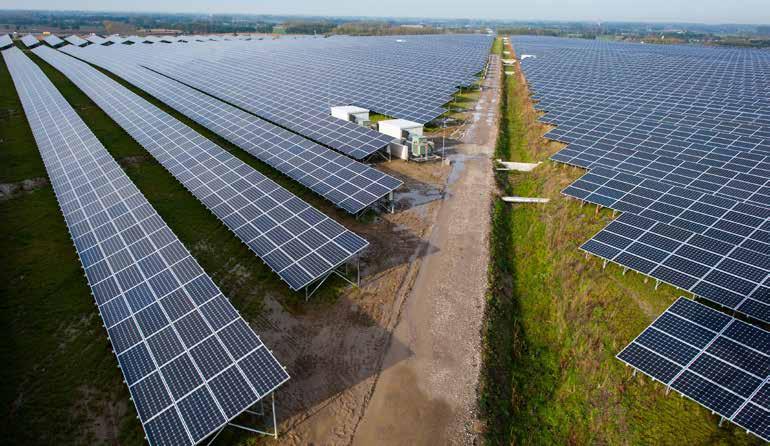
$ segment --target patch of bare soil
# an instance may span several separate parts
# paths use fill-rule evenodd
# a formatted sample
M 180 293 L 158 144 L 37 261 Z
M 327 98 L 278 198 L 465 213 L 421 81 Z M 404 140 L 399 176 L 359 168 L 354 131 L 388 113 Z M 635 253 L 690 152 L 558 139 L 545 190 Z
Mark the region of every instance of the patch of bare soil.
M 252 323 L 267 344 L 275 347 L 275 353 L 288 368 L 293 378 L 276 394 L 281 435 L 279 441 L 284 444 L 350 444 L 380 370 L 392 366 L 383 362 L 400 309 L 418 272 L 421 259 L 433 250 L 426 238 L 439 208 L 450 168 L 437 163 L 421 164 L 393 161 L 376 166 L 405 181 L 404 193 L 397 196 L 396 213 L 380 214 L 373 223 L 346 225 L 366 238 L 371 245 L 361 259 L 361 288 L 351 288 L 333 304 L 325 306 L 315 304 L 311 299 L 308 310 L 302 314 L 290 314 L 273 298 L 267 297 L 265 315 Z M 392 361 L 401 361 L 412 355 L 408 349 Z
M 8 200 L 17 197 L 48 185 L 48 180 L 44 177 L 35 177 L 37 178 L 28 179 L 14 183 L 0 183 L 0 202 Z
M 120 422 L 129 409 L 130 401 L 124 398 L 107 397 L 92 387 L 82 386 L 79 390 L 81 397 L 73 408 L 73 418 L 82 417 L 81 432 L 79 436 L 83 443 L 94 444 L 119 444 L 118 438 Z

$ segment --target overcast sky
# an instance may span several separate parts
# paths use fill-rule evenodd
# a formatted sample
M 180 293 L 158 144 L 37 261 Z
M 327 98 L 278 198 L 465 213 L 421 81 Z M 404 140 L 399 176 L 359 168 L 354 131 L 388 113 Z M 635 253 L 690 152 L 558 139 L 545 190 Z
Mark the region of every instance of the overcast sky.
M 103 11 L 139 11 L 233 13 L 328 15 L 410 17 L 490 18 L 532 20 L 532 19 L 594 21 L 666 21 L 714 23 L 770 24 L 770 0 L 386 0 L 382 1 L 362 0 L 182 0 L 69 0 L 65 3 L 60 0 L 0 0 L 0 9 L 77 9 Z

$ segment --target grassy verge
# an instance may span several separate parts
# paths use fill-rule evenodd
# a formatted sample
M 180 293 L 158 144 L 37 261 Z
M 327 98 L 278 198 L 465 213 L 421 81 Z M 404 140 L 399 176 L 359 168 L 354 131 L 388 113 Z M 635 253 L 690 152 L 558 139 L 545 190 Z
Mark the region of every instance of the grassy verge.
M 108 343 L 51 187 L 47 186 L 0 203 L 0 324 L 4 340 L 0 349 L 0 368 L 3 444 L 145 444 L 142 431 Z M 147 153 L 77 88 L 56 70 L 27 52 L 42 69 L 186 246 L 248 320 L 262 313 L 264 296 L 271 295 L 295 311 L 305 311 L 304 294 L 292 292 L 250 251 Z M 12 182 L 47 175 L 5 64 L 0 61 L 0 141 L 0 182 Z M 326 213 L 342 220 L 349 218 L 290 180 L 173 111 L 152 101 Z M 324 305 L 334 299 L 343 284 L 330 279 L 311 303 Z
M 559 191 L 582 174 L 582 170 L 550 163 L 546 157 L 558 148 L 539 137 L 547 130 L 537 122 L 522 79 L 517 75 L 506 78 L 497 156 L 517 161 L 545 161 L 531 173 L 499 173 L 498 185 L 505 194 L 550 197 L 550 204 L 512 206 L 499 202 L 494 205 L 491 242 L 490 286 L 484 333 L 484 363 L 480 404 L 486 424 L 485 443 L 494 444 L 752 444 L 758 441 L 732 426 L 717 427 L 718 419 L 696 404 L 673 394 L 666 396 L 665 388 L 640 375 L 635 376 L 613 356 L 641 331 L 681 293 L 664 285 L 657 290 L 643 276 L 632 273 L 623 275 L 620 268 L 609 265 L 605 270 L 597 259 L 587 258 L 577 248 L 612 219 L 610 211 L 596 212 L 595 208 L 561 196 Z

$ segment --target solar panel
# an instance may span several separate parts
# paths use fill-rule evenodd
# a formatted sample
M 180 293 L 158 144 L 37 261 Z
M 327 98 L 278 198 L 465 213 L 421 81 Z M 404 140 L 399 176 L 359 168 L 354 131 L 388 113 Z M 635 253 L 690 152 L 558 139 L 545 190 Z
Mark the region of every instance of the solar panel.
M 9 35 L 5 34 L 1 35 L 0 36 L 0 48 L 5 48 L 13 45 L 13 42 Z
M 53 35 L 49 35 L 45 37 L 44 36 L 44 41 L 49 45 L 54 48 L 64 44 L 66 42 L 57 36 Z
M 71 45 L 78 46 L 78 47 L 87 45 L 89 42 L 76 35 L 72 35 L 70 36 L 65 38 L 64 40 L 71 44 Z
M 46 48 L 35 48 L 34 52 L 65 75 L 122 127 L 248 246 L 294 290 L 299 290 L 329 275 L 338 267 L 366 248 L 369 243 L 324 215 L 277 184 L 185 125 L 92 67 L 74 58 Z
M 36 37 L 30 34 L 24 36 L 21 40 L 24 45 L 28 48 L 31 48 L 39 44 L 40 42 Z M 5 46 L 0 43 L 0 47 L 4 47 Z
M 104 38 L 105 42 L 105 43 L 120 44 L 126 41 L 126 38 L 124 38 L 116 34 L 114 34 L 108 36 Z
M 762 227 L 770 216 L 770 209 L 679 187 L 608 169 L 596 167 L 566 188 L 562 193 L 582 200 L 624 212 L 628 212 L 730 243 L 737 245 L 744 243 L 759 253 L 770 254 L 770 233 Z
M 702 405 L 765 440 L 770 442 L 770 405 L 767 396 L 770 389 L 770 333 L 685 298 L 680 298 L 622 351 L 617 355 L 618 359 Z
M 98 35 L 92 34 L 85 37 L 85 40 L 91 43 L 96 45 L 100 45 L 104 44 L 108 42 L 108 40 Z
M 482 70 L 487 60 L 491 38 L 474 35 L 458 36 L 411 36 L 404 43 L 390 37 L 375 38 L 283 39 L 276 41 L 253 40 L 247 41 L 238 40 L 210 42 L 182 47 L 141 48 L 135 50 L 139 63 L 203 91 L 359 160 L 387 145 L 389 139 L 348 122 L 330 117 L 330 106 L 356 104 L 377 112 L 425 123 L 444 112 L 443 104 L 450 101 L 457 87 L 475 82 L 475 74 Z
M 132 182 L 41 70 L 18 49 L 2 51 L 21 101 L 111 343 L 149 443 L 153 445 L 197 444 L 285 382 L 290 377 L 272 354 L 219 290 Z
M 538 108 L 547 112 L 540 120 L 558 126 L 545 136 L 569 144 L 551 159 L 591 170 L 563 191 L 566 195 L 623 212 L 622 216 L 581 246 L 586 251 L 762 321 L 770 321 L 770 105 L 769 99 L 770 59 L 767 52 L 740 49 L 645 45 L 517 36 L 510 39 L 518 53 L 538 56 L 520 61 Z
M 741 312 L 761 321 L 770 322 L 770 255 L 756 251 L 753 237 L 761 230 L 770 229 L 770 220 L 764 219 L 762 229 L 754 228 L 745 239 L 741 239 L 740 245 L 706 235 L 697 233 L 630 213 L 625 213 L 581 246 L 583 250 L 717 303 L 727 308 Z
M 553 160 L 589 169 L 598 166 L 605 167 L 650 178 L 671 184 L 752 203 L 770 208 L 770 170 L 766 159 L 748 154 L 744 157 L 738 156 L 731 158 L 730 162 L 718 162 L 714 163 L 686 161 L 658 154 L 650 154 L 630 149 L 610 149 L 603 147 L 600 141 L 592 140 L 586 143 L 582 141 L 571 144 L 552 156 Z
M 330 116 L 328 111 L 318 112 L 311 112 L 300 108 L 290 109 L 277 96 L 263 99 L 254 97 L 243 99 L 244 95 L 257 95 L 256 89 L 248 89 L 253 93 L 247 93 L 243 85 L 234 88 L 228 87 L 229 83 L 213 77 L 214 69 L 193 74 L 178 71 L 180 67 L 161 67 L 156 64 L 148 64 L 147 67 L 178 81 L 207 93 L 226 102 L 231 103 L 260 117 L 276 124 L 287 128 L 312 140 L 325 145 L 356 159 L 365 159 L 388 145 L 394 138 L 349 122 Z
M 402 184 L 400 180 L 357 162 L 252 115 L 175 81 L 143 68 L 117 61 L 106 55 L 113 50 L 106 47 L 93 47 L 86 49 L 68 48 L 65 52 L 111 71 L 157 98 L 266 163 L 304 185 L 350 213 L 358 213 L 389 194 Z

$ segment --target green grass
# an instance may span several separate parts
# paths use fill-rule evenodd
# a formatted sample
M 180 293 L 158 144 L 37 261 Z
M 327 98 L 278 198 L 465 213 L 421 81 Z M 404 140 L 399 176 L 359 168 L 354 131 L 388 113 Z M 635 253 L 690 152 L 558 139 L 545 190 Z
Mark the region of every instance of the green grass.
M 0 288 L 3 338 L 0 359 L 5 365 L 0 373 L 1 384 L 3 444 L 94 444 L 97 438 L 106 438 L 109 444 L 144 444 L 143 434 L 113 355 L 51 187 L 45 186 L 33 192 L 0 203 Z M 56 70 L 29 53 L 110 153 L 120 162 L 128 175 L 237 308 L 248 319 L 262 313 L 264 296 L 271 295 L 293 312 L 310 311 L 333 301 L 343 287 L 342 280 L 330 279 L 308 305 L 304 301 L 304 294 L 292 292 L 199 202 L 75 86 Z M 47 175 L 6 67 L 0 63 L 0 100 L 4 110 L 0 117 L 0 181 L 7 182 Z M 345 222 L 349 217 L 285 177 L 167 108 L 162 107 L 249 164 L 272 178 L 329 215 Z M 94 434 L 107 429 L 107 434 Z
M 391 116 L 387 115 L 378 113 L 370 112 L 369 117 L 370 122 L 373 123 L 377 123 L 381 121 L 386 120 L 395 119 Z
M 578 250 L 579 245 L 607 224 L 613 217 L 609 211 L 596 212 L 594 207 L 561 197 L 559 191 L 584 171 L 546 162 L 531 173 L 498 173 L 500 191 L 514 195 L 551 197 L 550 204 L 512 206 L 499 201 L 494 204 L 491 241 L 490 287 L 485 321 L 482 380 L 480 402 L 487 444 L 758 444 L 759 440 L 728 423 L 719 429 L 717 416 L 673 392 L 667 396 L 664 387 L 640 375 L 636 377 L 614 356 L 682 293 L 666 285 L 655 290 L 652 282 L 635 273 L 622 274 L 621 268 L 610 265 L 605 270 L 596 258 L 587 258 Z M 503 101 L 501 127 L 496 156 L 543 160 L 547 157 L 531 140 L 534 115 L 515 98 L 526 93 L 514 80 L 505 87 L 521 89 Z

